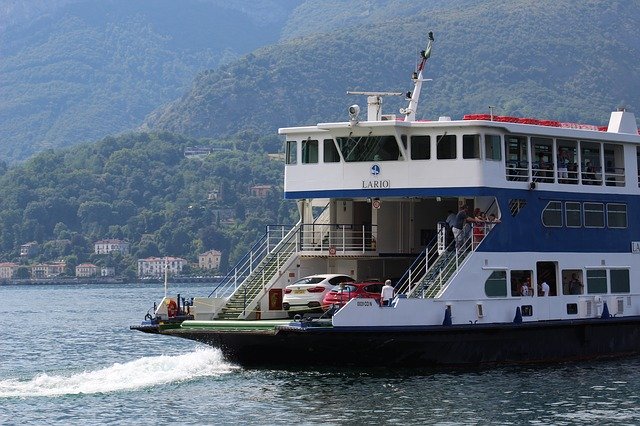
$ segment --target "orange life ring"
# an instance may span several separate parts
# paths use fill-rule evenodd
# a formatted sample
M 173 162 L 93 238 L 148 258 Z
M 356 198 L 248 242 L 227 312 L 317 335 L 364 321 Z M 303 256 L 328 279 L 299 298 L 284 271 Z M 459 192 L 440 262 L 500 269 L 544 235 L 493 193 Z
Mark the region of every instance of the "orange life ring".
M 177 306 L 176 302 L 173 300 L 169 300 L 167 308 L 169 318 L 173 318 L 177 316 L 178 309 Z

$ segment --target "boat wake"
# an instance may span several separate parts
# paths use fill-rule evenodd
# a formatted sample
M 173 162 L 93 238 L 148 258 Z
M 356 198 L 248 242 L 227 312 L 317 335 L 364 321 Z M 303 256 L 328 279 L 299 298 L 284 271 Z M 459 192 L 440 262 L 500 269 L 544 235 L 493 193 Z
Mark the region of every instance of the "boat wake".
M 145 357 L 125 363 L 117 363 L 105 368 L 68 375 L 51 375 L 43 373 L 31 379 L 14 379 L 0 380 L 0 398 L 20 397 L 55 396 L 82 394 L 106 393 L 132 390 L 166 384 L 222 375 L 234 371 L 237 367 L 225 361 L 220 351 L 212 348 L 198 348 L 192 352 L 179 355 L 168 355 Z

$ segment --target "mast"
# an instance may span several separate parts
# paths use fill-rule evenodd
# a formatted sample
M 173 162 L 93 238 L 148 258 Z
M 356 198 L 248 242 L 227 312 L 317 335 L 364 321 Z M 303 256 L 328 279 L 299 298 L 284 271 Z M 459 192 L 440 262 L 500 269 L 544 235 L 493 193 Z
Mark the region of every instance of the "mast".
M 400 113 L 405 115 L 404 121 L 415 121 L 416 113 L 423 80 L 424 81 L 429 81 L 429 79 L 423 79 L 423 71 L 428 60 L 431 54 L 432 44 L 434 41 L 433 32 L 429 31 L 428 36 L 429 41 L 426 49 L 420 52 L 421 59 L 416 71 L 413 74 L 412 79 L 414 83 L 414 91 L 407 94 L 409 101 L 407 108 L 400 109 Z

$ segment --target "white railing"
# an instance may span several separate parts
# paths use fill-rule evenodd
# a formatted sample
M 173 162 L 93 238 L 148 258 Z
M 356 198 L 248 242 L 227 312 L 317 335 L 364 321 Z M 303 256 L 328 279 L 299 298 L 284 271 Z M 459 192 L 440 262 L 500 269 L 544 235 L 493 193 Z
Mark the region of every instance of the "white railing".
M 334 253 L 360 252 L 376 252 L 376 243 L 375 238 L 377 226 L 365 225 L 341 224 L 302 224 L 300 227 L 300 247 L 301 251 L 314 251 L 321 252 L 325 251 Z

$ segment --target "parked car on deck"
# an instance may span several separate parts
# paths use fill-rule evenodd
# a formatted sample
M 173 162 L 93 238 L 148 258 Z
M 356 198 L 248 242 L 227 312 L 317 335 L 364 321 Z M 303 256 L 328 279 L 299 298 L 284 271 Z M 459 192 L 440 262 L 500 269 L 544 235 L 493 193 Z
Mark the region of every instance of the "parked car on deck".
M 342 274 L 320 274 L 302 278 L 285 287 L 282 305 L 284 310 L 288 312 L 289 317 L 292 318 L 297 314 L 302 314 L 312 312 L 323 312 L 322 302 L 325 295 L 333 288 L 341 283 L 351 283 L 355 281 L 352 277 Z
M 375 280 L 377 281 L 368 281 L 348 283 L 336 286 L 329 292 L 325 295 L 322 304 L 323 308 L 326 310 L 336 306 L 342 306 L 353 298 L 371 298 L 377 300 L 379 304 L 381 297 L 381 290 L 385 283 Z

